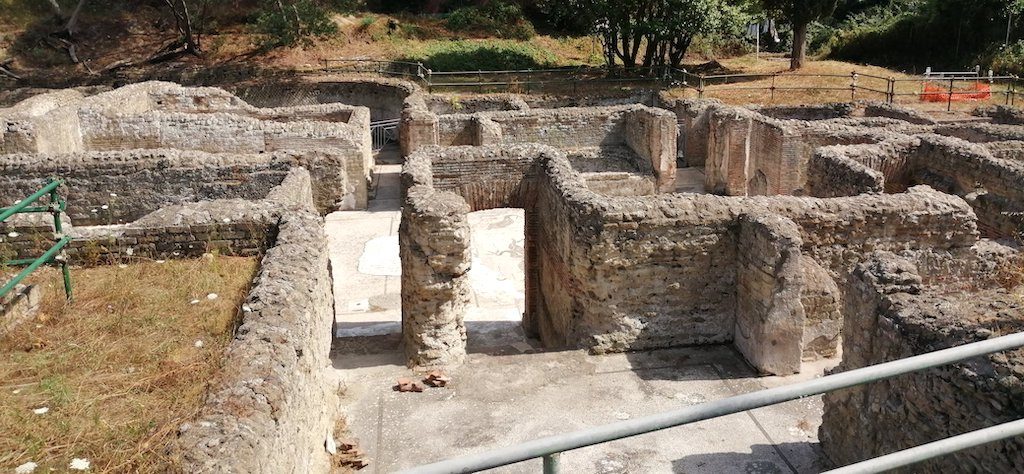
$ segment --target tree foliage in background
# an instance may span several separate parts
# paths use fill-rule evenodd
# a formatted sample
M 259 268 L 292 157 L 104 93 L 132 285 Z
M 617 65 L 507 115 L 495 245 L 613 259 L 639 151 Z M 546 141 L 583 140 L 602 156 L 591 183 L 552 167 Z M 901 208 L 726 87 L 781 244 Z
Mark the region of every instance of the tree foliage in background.
M 446 27 L 453 31 L 464 31 L 481 33 L 507 39 L 527 40 L 536 35 L 533 25 L 525 18 L 522 10 L 519 5 L 498 0 L 493 0 L 481 6 L 468 6 L 456 9 L 449 14 L 445 20 Z
M 1021 17 L 1024 12 L 1024 0 L 841 0 L 833 20 L 821 31 L 826 37 L 819 41 L 822 47 L 820 52 L 835 58 L 892 66 L 908 69 L 928 66 L 946 68 L 964 69 L 979 65 L 1007 72 L 1024 72 L 1024 60 L 1015 44 L 1024 38 Z
M 793 35 L 790 68 L 794 70 L 801 68 L 805 62 L 809 27 L 812 22 L 829 17 L 835 10 L 838 5 L 838 0 L 762 0 L 765 9 L 771 12 L 776 12 L 792 25 Z
M 263 0 L 258 14 L 255 20 L 256 29 L 266 37 L 264 47 L 287 46 L 294 45 L 314 37 L 320 37 L 335 34 L 338 30 L 336 24 L 329 18 L 333 8 L 315 0 Z
M 610 66 L 621 62 L 626 68 L 664 66 L 679 67 L 693 39 L 699 35 L 716 32 L 737 30 L 744 19 L 738 4 L 722 0 L 549 0 L 552 14 L 590 25 L 590 32 L 598 35 L 603 43 L 605 60 Z

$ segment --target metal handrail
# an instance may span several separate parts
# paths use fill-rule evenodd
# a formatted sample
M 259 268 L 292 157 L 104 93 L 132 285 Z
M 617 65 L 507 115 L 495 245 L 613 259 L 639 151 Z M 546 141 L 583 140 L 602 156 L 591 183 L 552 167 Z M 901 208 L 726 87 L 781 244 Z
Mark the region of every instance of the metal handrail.
M 997 441 L 1024 434 L 1024 419 L 1022 419 L 974 431 L 892 453 L 832 470 L 827 471 L 821 474 L 871 474 L 898 468 L 943 455 L 992 442 Z
M 42 265 L 52 263 L 58 263 L 61 268 L 66 296 L 69 301 L 72 297 L 72 291 L 69 267 L 66 259 L 58 257 L 59 252 L 71 242 L 71 236 L 63 236 L 63 228 L 61 220 L 61 214 L 66 208 L 66 201 L 61 199 L 57 190 L 65 181 L 51 177 L 45 186 L 20 202 L 10 207 L 0 208 L 0 224 L 18 213 L 29 213 L 48 212 L 53 215 L 54 231 L 57 237 L 56 243 L 37 259 L 16 259 L 3 262 L 4 266 L 13 265 L 29 265 L 0 289 L 0 299 L 8 294 L 22 281 Z M 49 196 L 49 204 L 45 206 L 31 206 L 45 196 Z
M 844 372 L 794 384 L 754 392 L 675 410 L 558 435 L 546 437 L 490 451 L 455 458 L 413 468 L 402 472 L 419 474 L 476 472 L 537 458 L 544 458 L 544 472 L 557 472 L 560 453 L 602 443 L 674 427 L 859 385 L 1006 350 L 1024 346 L 1024 332 L 1008 335 Z

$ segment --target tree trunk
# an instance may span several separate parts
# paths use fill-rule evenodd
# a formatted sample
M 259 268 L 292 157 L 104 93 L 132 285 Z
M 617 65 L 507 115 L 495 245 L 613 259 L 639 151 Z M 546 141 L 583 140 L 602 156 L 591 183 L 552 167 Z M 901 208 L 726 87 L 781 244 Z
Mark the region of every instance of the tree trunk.
M 79 0 L 68 21 L 65 27 L 65 29 L 70 36 L 74 36 L 77 30 L 77 24 L 80 12 L 86 0 Z
M 793 25 L 793 43 L 791 57 L 791 65 L 790 70 L 796 70 L 802 68 L 804 64 L 806 55 L 806 50 L 807 34 L 809 23 L 803 21 L 802 23 Z

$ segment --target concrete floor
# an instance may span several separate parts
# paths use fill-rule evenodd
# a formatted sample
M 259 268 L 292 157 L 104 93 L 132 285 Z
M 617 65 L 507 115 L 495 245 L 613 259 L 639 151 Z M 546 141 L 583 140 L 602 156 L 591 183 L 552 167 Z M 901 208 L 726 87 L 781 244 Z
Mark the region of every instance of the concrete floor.
M 351 432 L 371 461 L 369 472 L 382 473 L 588 427 L 640 417 L 820 375 L 822 362 L 797 377 L 757 377 L 730 346 L 713 346 L 594 356 L 581 351 L 535 352 L 519 353 L 506 347 L 485 347 L 475 344 L 465 365 L 450 372 L 453 382 L 446 388 L 428 388 L 424 393 L 401 393 L 391 390 L 397 377 L 410 376 L 398 351 L 364 355 L 338 354 L 333 360 L 347 388 L 343 400 Z M 819 471 L 817 437 L 822 407 L 818 396 L 565 453 L 562 459 L 563 473 L 810 473 Z M 493 472 L 536 473 L 542 469 L 537 460 L 497 469 Z
M 389 345 L 398 341 L 396 335 L 401 333 L 400 264 L 398 248 L 398 226 L 400 219 L 400 164 L 388 164 L 390 157 L 378 160 L 371 200 L 367 211 L 342 211 L 329 214 L 325 223 L 334 278 L 336 337 L 342 338 L 375 336 L 374 343 Z M 465 318 L 471 330 L 483 337 L 502 336 L 506 327 L 519 325 L 524 309 L 524 215 L 522 209 L 495 209 L 470 213 L 472 265 L 469 275 L 473 290 L 472 303 Z
M 446 388 L 431 388 L 422 393 L 400 393 L 392 390 L 397 378 L 410 376 L 398 346 L 400 331 L 400 269 L 397 240 L 400 166 L 384 160 L 377 167 L 374 193 L 368 211 L 337 212 L 326 217 L 336 296 L 336 336 L 332 361 L 346 387 L 343 403 L 350 430 L 372 462 L 364 472 L 383 473 L 568 431 L 656 413 L 816 376 L 838 360 L 818 362 L 793 377 L 758 377 L 730 346 L 713 346 L 597 356 L 581 351 L 542 351 L 539 342 L 526 338 L 519 325 L 523 308 L 523 211 L 503 209 L 471 213 L 473 268 L 470 275 L 474 297 L 466 319 L 469 355 L 466 364 L 449 372 L 454 381 Z M 821 419 L 821 397 L 815 397 L 574 451 L 563 455 L 563 472 L 632 473 L 802 473 L 818 471 L 817 429 Z M 703 170 L 687 167 L 677 181 L 681 192 L 703 192 Z M 540 472 L 539 460 L 495 470 L 499 472 Z

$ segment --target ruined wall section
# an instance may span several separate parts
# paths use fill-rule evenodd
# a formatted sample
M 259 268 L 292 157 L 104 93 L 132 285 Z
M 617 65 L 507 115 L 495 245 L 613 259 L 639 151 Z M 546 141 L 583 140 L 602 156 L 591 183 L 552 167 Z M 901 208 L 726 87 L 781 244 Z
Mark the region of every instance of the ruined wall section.
M 0 122 L 5 126 L 0 131 L 0 154 L 41 152 L 46 153 L 72 151 L 79 148 L 81 143 L 75 106 L 83 100 L 83 94 L 73 90 L 63 90 L 38 95 L 20 102 L 12 107 L 0 110 Z
M 895 119 L 904 122 L 921 125 L 934 125 L 938 123 L 935 120 L 926 114 L 917 110 L 883 102 L 866 102 L 862 104 L 863 108 L 863 112 L 866 117 L 883 117 Z
M 691 167 L 704 167 L 708 154 L 709 118 L 708 111 L 711 106 L 720 103 L 717 99 L 677 99 L 661 97 L 658 106 L 669 110 L 675 113 L 678 125 L 677 154 L 680 165 Z
M 594 147 L 631 147 L 631 143 L 636 145 L 635 152 L 646 160 L 645 166 L 652 169 L 664 169 L 666 183 L 670 174 L 669 166 L 674 166 L 675 131 L 671 115 L 649 107 L 632 105 L 585 108 L 573 107 L 554 109 L 536 109 L 469 113 L 437 114 L 429 112 L 424 104 L 410 97 L 402 114 L 400 139 L 403 153 L 407 156 L 424 147 L 433 145 L 448 146 L 472 145 L 476 146 L 538 143 L 565 150 Z M 631 119 L 642 120 L 643 124 L 630 124 Z M 627 124 L 637 127 L 627 132 Z
M 845 118 L 814 121 L 780 120 L 746 108 L 718 105 L 708 108 L 709 134 L 705 174 L 706 180 L 705 186 L 711 193 L 731 195 L 805 195 L 811 193 L 807 187 L 814 186 L 819 194 L 823 193 L 820 172 L 826 172 L 837 166 L 851 167 L 833 161 L 812 163 L 818 149 L 825 146 L 875 144 L 888 141 L 897 142 L 911 140 L 903 134 L 929 132 L 931 127 L 885 118 Z M 863 185 L 874 181 L 860 170 L 859 180 Z M 811 166 L 818 166 L 812 174 Z
M 549 148 L 538 145 L 514 145 L 510 146 L 458 147 L 432 147 L 421 150 L 420 155 L 429 155 L 433 187 L 440 191 L 452 192 L 462 197 L 469 205 L 472 211 L 504 207 L 531 209 L 535 198 L 533 188 L 537 176 L 536 157 Z
M 998 159 L 982 147 L 959 140 L 933 135 L 921 136 L 921 146 L 916 149 L 913 158 L 916 164 L 913 180 L 962 197 L 972 205 L 987 236 L 998 237 L 1015 237 L 1024 231 L 1024 162 Z
M 1016 350 L 977 358 L 824 395 L 824 418 L 819 434 L 825 455 L 833 465 L 844 465 L 1024 417 L 1024 389 L 1021 382 L 1022 351 Z M 973 291 L 967 296 L 924 284 L 914 265 L 891 254 L 878 253 L 856 268 L 846 290 L 843 362 L 834 370 L 841 372 L 1024 330 L 1024 308 L 1019 297 L 1006 289 L 991 287 Z M 915 470 L 925 472 L 1015 472 L 1024 469 L 1024 440 L 1010 439 L 948 454 L 914 466 Z
M 423 94 L 424 104 L 429 112 L 440 115 L 457 113 L 462 114 L 469 114 L 488 111 L 522 110 L 531 108 L 522 97 L 514 94 L 476 94 L 472 95 L 456 94 Z
M 467 216 L 471 209 L 462 198 L 452 193 L 437 191 L 426 185 L 416 185 L 406 190 L 399 233 L 402 274 L 402 314 L 403 340 L 407 362 L 410 367 L 428 367 L 460 364 L 465 358 L 466 336 L 464 318 L 471 296 L 468 272 L 471 263 L 470 234 Z
M 936 126 L 933 133 L 941 135 L 958 138 L 973 143 L 981 143 L 1005 141 L 1020 141 L 1024 140 L 1024 127 L 1016 125 L 985 123 L 955 123 Z
M 1003 105 L 996 105 L 991 107 L 975 109 L 974 115 L 991 118 L 992 122 L 997 124 L 1024 125 L 1024 111 L 1018 107 Z
M 881 172 L 871 168 L 860 162 L 850 158 L 853 151 L 843 146 L 823 147 L 816 150 L 809 163 L 808 172 L 807 192 L 810 196 L 826 198 L 830 197 L 851 196 L 868 193 L 879 193 L 884 191 L 885 179 Z M 866 145 L 873 147 L 870 151 L 881 152 L 877 147 Z M 859 152 L 863 154 L 870 152 L 861 148 Z
M 0 153 L 0 162 L 12 172 L 24 172 L 31 177 L 39 173 L 88 174 L 90 168 L 99 167 L 113 175 L 124 175 L 115 168 L 118 162 L 124 163 L 146 182 L 154 181 L 145 164 L 131 166 L 133 162 L 158 162 L 166 156 L 165 164 L 174 167 L 177 161 L 193 162 L 183 168 L 211 167 L 239 161 L 236 156 L 201 156 L 211 164 L 196 164 L 198 153 L 191 153 L 191 158 L 181 158 L 188 152 L 258 155 L 284 155 L 310 169 L 314 178 L 318 206 L 322 213 L 337 209 L 363 208 L 366 204 L 366 189 L 372 167 L 368 109 L 339 106 L 312 106 L 307 109 L 287 111 L 253 108 L 220 89 L 186 88 L 171 83 L 149 82 L 127 86 L 81 100 L 59 96 L 45 107 L 30 104 L 9 109 L 19 113 L 29 110 L 44 114 L 30 119 L 44 121 L 48 131 L 45 140 L 39 140 L 35 133 L 42 129 L 9 128 L 5 134 L 3 151 L 19 150 L 23 153 L 38 153 L 44 157 L 34 162 L 26 156 Z M 282 121 L 275 118 L 293 112 L 323 119 L 344 119 L 348 121 Z M 224 179 L 223 175 L 209 184 L 214 188 L 235 186 L 246 179 Z M 240 161 L 265 162 L 267 158 L 251 157 Z M 146 151 L 172 147 L 181 151 Z M 69 154 L 46 160 L 51 154 L 45 150 L 54 150 L 53 155 Z M 123 220 L 107 216 L 107 224 Z M 157 187 L 170 185 L 176 181 L 172 178 L 169 183 L 157 183 Z M 161 107 L 186 111 L 165 112 Z M 98 177 L 89 175 L 88 180 L 103 181 Z M 71 121 L 62 121 L 59 117 L 72 117 Z M 188 194 L 171 190 L 171 195 Z M 177 183 L 185 189 L 192 184 Z M 98 153 L 117 150 L 123 153 Z M 219 197 L 215 191 L 209 197 Z
M 778 105 L 755 107 L 750 108 L 759 113 L 772 118 L 782 120 L 818 121 L 851 117 L 855 108 L 854 104 L 846 103 L 830 103 L 819 105 Z
M 400 118 L 406 97 L 420 93 L 420 88 L 412 82 L 386 78 L 377 78 L 369 79 L 364 76 L 326 76 L 314 78 L 296 80 L 274 81 L 261 80 L 254 83 L 242 83 L 226 87 L 231 92 L 247 103 L 259 107 L 269 108 L 338 103 L 353 106 L 366 107 L 370 110 L 371 120 L 375 121 Z
M 750 213 L 770 213 L 789 218 L 799 227 L 802 254 L 819 262 L 832 275 L 842 275 L 866 250 L 879 249 L 908 252 L 921 250 L 970 248 L 978 240 L 974 214 L 964 201 L 920 186 L 900 195 L 868 195 L 830 199 L 787 197 L 732 198 L 702 195 L 663 195 L 632 198 L 605 198 L 588 191 L 568 164 L 552 158 L 541 181 L 538 205 L 541 213 L 540 289 L 549 310 L 538 318 L 545 321 L 569 320 L 561 324 L 564 330 L 545 339 L 600 352 L 646 349 L 690 344 L 719 343 L 733 340 L 735 322 L 738 257 L 738 217 Z M 810 353 L 829 353 L 835 349 L 835 312 L 823 306 L 815 318 L 825 341 Z M 822 291 L 834 306 L 835 296 L 825 286 Z
M 653 174 L 656 179 L 656 187 L 659 192 L 674 192 L 676 185 L 676 141 L 678 134 L 675 116 L 667 111 L 651 108 L 634 109 L 626 114 L 624 136 L 626 145 L 637 155 L 636 165 L 641 174 Z
M 67 213 L 77 225 L 100 225 L 124 223 L 169 204 L 208 199 L 262 199 L 273 187 L 278 185 L 292 167 L 301 166 L 310 170 L 313 180 L 314 195 L 318 210 L 323 214 L 339 207 L 353 207 L 366 199 L 364 187 L 358 186 L 361 182 L 359 162 L 335 155 L 330 150 L 303 153 L 286 151 L 263 154 L 210 154 L 199 152 L 158 149 L 52 155 L 36 154 L 3 155 L 0 159 L 0 204 L 9 205 L 39 189 L 51 176 L 59 176 L 66 180 L 63 194 L 69 202 Z
M 178 457 L 187 472 L 314 472 L 329 469 L 329 461 L 323 448 L 324 440 L 333 430 L 337 412 L 337 382 L 333 380 L 330 356 L 333 299 L 326 238 L 320 216 L 306 212 L 288 212 L 281 217 L 274 245 L 263 256 L 259 273 L 243 307 L 243 320 L 227 350 L 224 375 L 217 381 L 195 421 L 182 425 L 172 455 Z
M 738 218 L 736 285 L 736 323 L 734 341 L 736 347 L 758 372 L 780 375 L 800 372 L 803 349 L 804 328 L 806 317 L 801 300 L 804 284 L 800 250 L 802 244 L 798 227 L 790 220 L 779 216 L 744 214 Z

